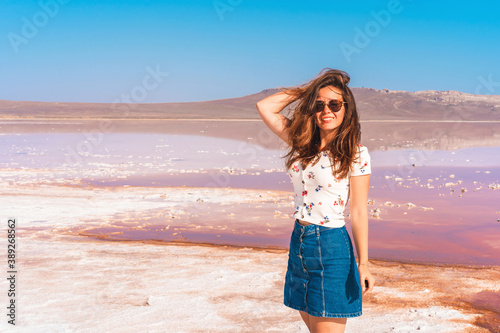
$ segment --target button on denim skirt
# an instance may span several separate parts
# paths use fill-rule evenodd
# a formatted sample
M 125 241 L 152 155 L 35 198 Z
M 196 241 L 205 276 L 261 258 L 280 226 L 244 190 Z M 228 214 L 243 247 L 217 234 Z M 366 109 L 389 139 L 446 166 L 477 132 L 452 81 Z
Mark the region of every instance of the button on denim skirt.
M 284 304 L 291 308 L 303 311 L 312 316 L 342 318 L 361 316 L 362 312 L 362 292 L 360 284 L 360 280 L 351 240 L 345 226 L 338 228 L 326 227 L 314 224 L 303 226 L 296 219 L 290 242 L 290 247 L 284 289 Z

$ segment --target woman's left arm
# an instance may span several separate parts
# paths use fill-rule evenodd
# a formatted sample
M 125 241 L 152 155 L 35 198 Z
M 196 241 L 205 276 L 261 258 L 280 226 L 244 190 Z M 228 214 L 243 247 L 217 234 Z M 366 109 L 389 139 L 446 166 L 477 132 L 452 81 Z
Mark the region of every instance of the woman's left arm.
M 353 236 L 358 256 L 358 268 L 361 280 L 360 282 L 364 294 L 367 292 L 372 291 L 375 281 L 368 268 L 368 219 L 367 204 L 370 178 L 370 174 L 358 176 L 350 176 L 350 183 L 351 200 L 350 207 L 350 217 L 352 228 Z M 367 288 L 365 285 L 365 280 L 368 286 Z

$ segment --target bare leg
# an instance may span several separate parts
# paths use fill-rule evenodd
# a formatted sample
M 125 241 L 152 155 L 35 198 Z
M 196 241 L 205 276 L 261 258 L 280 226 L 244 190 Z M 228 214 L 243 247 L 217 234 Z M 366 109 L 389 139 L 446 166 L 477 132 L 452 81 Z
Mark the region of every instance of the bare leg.
M 309 316 L 310 330 L 313 333 L 344 333 L 347 320 L 347 318 L 329 318 L 323 317 Z
M 303 311 L 298 310 L 300 311 L 299 312 L 301 316 L 308 328 L 309 332 L 311 332 L 311 329 L 310 325 L 309 320 L 310 315 Z

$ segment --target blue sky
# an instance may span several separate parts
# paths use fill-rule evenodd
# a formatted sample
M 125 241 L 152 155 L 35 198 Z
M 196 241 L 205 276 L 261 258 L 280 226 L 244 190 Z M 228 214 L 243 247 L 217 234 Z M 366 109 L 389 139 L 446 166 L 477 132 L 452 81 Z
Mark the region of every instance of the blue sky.
M 10 100 L 108 103 L 125 100 L 147 103 L 199 101 L 243 96 L 269 88 L 304 83 L 326 67 L 343 69 L 352 76 L 351 86 L 410 91 L 425 90 L 456 90 L 469 93 L 500 94 L 500 28 L 499 21 L 500 3 L 493 1 L 416 1 L 402 0 L 337 2 L 333 1 L 316 1 L 308 4 L 304 1 L 224 0 L 191 1 L 63 0 L 17 1 L 0 1 L 0 99 Z

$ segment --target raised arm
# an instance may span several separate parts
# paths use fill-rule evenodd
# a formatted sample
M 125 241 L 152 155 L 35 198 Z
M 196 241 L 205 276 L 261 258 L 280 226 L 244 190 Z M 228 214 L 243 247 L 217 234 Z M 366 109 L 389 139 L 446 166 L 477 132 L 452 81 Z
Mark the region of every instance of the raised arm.
M 350 211 L 350 216 L 354 241 L 358 255 L 358 266 L 363 293 L 373 290 L 374 280 L 368 268 L 368 211 L 367 204 L 370 178 L 370 174 L 366 175 L 358 176 L 350 176 L 350 183 L 351 198 Z M 365 281 L 367 282 L 368 288 L 365 287 Z
M 279 113 L 286 107 L 297 99 L 294 96 L 282 91 L 265 98 L 256 103 L 256 106 L 260 116 L 266 125 L 285 142 L 289 145 L 291 145 L 289 134 L 286 126 L 290 124 L 291 120 Z

